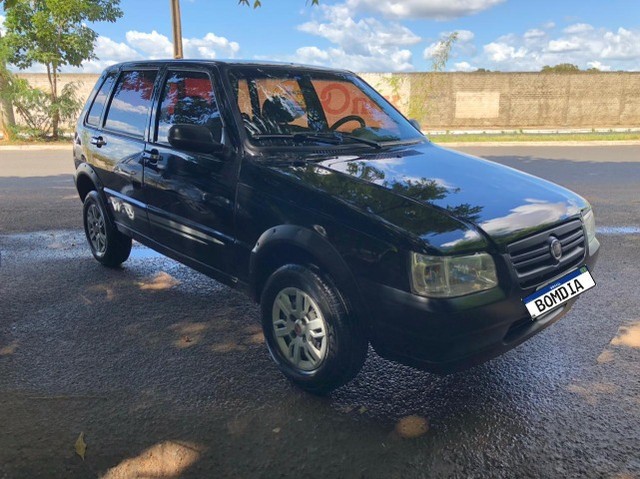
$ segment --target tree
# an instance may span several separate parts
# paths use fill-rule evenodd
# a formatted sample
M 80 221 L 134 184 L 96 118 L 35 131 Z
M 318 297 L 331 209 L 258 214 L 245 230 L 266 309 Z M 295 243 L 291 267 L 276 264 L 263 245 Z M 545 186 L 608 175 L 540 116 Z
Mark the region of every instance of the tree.
M 50 87 L 51 119 L 51 128 L 54 139 L 59 136 L 60 110 L 68 99 L 60 97 L 58 89 L 58 76 L 61 68 L 65 66 L 80 67 L 84 61 L 95 58 L 94 43 L 98 34 L 86 24 L 101 21 L 113 22 L 123 15 L 119 5 L 119 0 L 4 0 L 13 2 L 6 12 L 5 26 L 6 30 L 5 42 L 10 51 L 9 62 L 21 69 L 30 68 L 34 63 L 45 65 Z
M 4 140 L 11 138 L 15 124 L 15 120 L 12 101 L 8 94 L 11 89 L 12 83 L 14 76 L 11 71 L 7 68 L 7 59 L 10 55 L 6 43 L 0 33 L 0 131 L 2 131 Z
M 443 72 L 445 69 L 451 54 L 452 49 L 458 38 L 458 32 L 454 31 L 442 37 L 434 49 L 432 55 L 432 72 Z
M 429 75 L 429 81 L 420 88 L 413 91 L 409 98 L 408 113 L 409 117 L 419 121 L 424 120 L 427 114 L 427 108 L 434 96 L 442 93 L 443 89 L 442 87 L 444 78 L 440 75 Z M 454 31 L 441 37 L 439 41 L 431 47 L 430 53 L 432 62 L 430 71 L 433 73 L 441 73 L 445 71 L 453 48 L 458 39 L 458 32 Z
M 568 73 L 579 72 L 580 70 L 578 66 L 573 64 L 567 63 L 563 63 L 554 66 L 544 65 L 541 71 L 547 73 Z

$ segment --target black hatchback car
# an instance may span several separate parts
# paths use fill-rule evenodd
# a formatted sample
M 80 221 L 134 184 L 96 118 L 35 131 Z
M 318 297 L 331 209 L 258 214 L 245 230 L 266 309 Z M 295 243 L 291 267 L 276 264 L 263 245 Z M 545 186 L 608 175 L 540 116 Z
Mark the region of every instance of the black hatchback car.
M 595 285 L 588 270 L 594 265 L 599 249 L 592 209 L 584 198 L 557 185 L 492 162 L 437 147 L 370 86 L 351 72 L 285 64 L 185 60 L 129 63 L 112 66 L 102 74 L 77 123 L 74 150 L 76 187 L 83 203 L 85 232 L 94 257 L 106 266 L 117 267 L 128 258 L 133 239 L 230 286 L 247 292 L 261 304 L 263 332 L 271 355 L 284 375 L 309 392 L 325 393 L 348 382 L 361 369 L 370 343 L 382 357 L 443 374 L 481 363 L 512 348 L 561 318 L 581 293 Z

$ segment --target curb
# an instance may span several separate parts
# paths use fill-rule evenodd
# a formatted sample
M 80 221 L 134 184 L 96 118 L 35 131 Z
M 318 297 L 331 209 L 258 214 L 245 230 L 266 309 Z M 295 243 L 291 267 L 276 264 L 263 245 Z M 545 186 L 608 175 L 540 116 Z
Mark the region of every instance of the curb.
M 73 143 L 69 142 L 71 143 L 65 144 L 56 144 L 50 145 L 44 144 L 22 145 L 0 145 L 0 151 L 27 151 L 50 150 L 67 150 L 71 151 L 73 148 Z

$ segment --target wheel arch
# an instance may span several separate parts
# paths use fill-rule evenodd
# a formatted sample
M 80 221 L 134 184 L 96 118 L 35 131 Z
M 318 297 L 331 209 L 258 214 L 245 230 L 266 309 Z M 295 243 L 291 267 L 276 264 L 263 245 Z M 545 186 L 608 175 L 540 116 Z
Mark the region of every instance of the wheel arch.
M 80 197 L 81 201 L 84 201 L 88 193 L 93 190 L 96 190 L 104 201 L 104 194 L 102 191 L 102 184 L 94 169 L 88 163 L 82 162 L 77 168 L 74 176 L 76 188 Z
M 252 250 L 250 261 L 250 284 L 252 297 L 258 301 L 268 278 L 275 270 L 284 265 L 292 263 L 312 265 L 327 273 L 338 288 L 351 309 L 357 311 L 359 316 L 365 314 L 365 304 L 359 290 L 357 282 L 349 267 L 342 256 L 321 232 L 300 226 L 290 225 L 281 225 L 270 228 L 262 234 Z

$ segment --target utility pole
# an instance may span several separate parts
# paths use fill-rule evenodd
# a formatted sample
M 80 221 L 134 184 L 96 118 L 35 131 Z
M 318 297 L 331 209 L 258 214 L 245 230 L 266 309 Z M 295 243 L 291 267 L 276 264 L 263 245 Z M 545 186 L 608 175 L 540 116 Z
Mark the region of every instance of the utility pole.
M 179 0 L 170 0 L 172 18 L 173 40 L 174 58 L 179 59 L 183 58 L 183 46 L 182 42 L 181 19 Z

